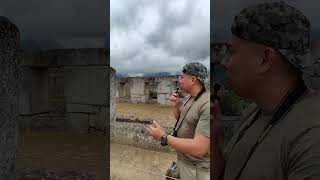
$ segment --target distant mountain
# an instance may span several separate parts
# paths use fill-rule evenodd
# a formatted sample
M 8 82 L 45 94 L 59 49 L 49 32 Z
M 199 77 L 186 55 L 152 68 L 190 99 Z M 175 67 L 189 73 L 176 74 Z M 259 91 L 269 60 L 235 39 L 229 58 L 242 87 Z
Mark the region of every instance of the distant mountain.
M 177 72 L 164 72 L 148 73 L 129 73 L 117 72 L 116 75 L 118 77 L 162 77 L 175 75 L 179 75 L 179 73 Z
M 130 74 L 126 73 L 117 72 L 116 75 L 116 77 L 129 77 L 129 75 Z
M 143 76 L 146 77 L 158 77 L 171 76 L 172 74 L 173 73 L 165 72 L 158 72 L 156 73 L 144 73 Z

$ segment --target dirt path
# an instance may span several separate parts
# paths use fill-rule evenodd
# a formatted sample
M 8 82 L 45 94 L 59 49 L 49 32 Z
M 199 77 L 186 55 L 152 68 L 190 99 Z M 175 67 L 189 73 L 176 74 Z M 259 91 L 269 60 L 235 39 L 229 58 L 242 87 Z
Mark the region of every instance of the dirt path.
M 164 175 L 171 162 L 176 159 L 176 156 L 172 154 L 167 154 L 167 153 L 151 151 L 133 147 L 129 146 L 112 143 L 110 147 L 111 151 L 110 162 L 111 166 L 110 173 L 111 180 L 161 180 L 165 179 Z
M 107 155 L 106 144 L 105 138 L 101 135 L 89 134 L 77 134 L 62 132 L 44 132 L 24 132 L 20 133 L 17 156 L 17 170 L 22 169 L 29 168 L 62 172 L 70 170 L 87 173 L 94 175 L 100 179 L 104 179 L 106 172 L 105 160 Z

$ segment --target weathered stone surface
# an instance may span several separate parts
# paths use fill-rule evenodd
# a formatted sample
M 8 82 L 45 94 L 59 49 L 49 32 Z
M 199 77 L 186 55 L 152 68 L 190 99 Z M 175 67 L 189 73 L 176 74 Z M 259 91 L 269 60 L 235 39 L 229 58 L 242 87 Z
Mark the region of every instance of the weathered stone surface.
M 27 50 L 22 53 L 24 57 L 21 63 L 22 66 L 45 67 L 51 66 L 52 67 L 57 66 L 55 67 L 70 66 L 98 66 L 102 65 L 105 66 L 109 66 L 109 63 L 107 61 L 107 49 L 103 48 L 84 48 L 82 49 L 55 49 L 43 51 L 31 51 Z
M 20 52 L 20 36 L 18 28 L 13 24 L 6 18 L 0 16 L 0 85 L 0 151 L 0 179 L 13 180 L 17 177 L 15 173 L 16 167 L 15 163 L 16 157 L 17 129 L 16 125 L 18 110 L 18 90 L 20 74 L 19 64 Z
M 143 149 L 159 151 L 172 153 L 175 151 L 168 146 L 164 147 L 160 145 L 159 141 L 154 140 L 149 134 L 148 129 L 150 125 L 149 120 L 147 120 L 140 122 L 133 122 L 137 119 L 131 117 L 132 121 L 130 122 L 124 122 L 118 121 L 110 123 L 110 130 L 111 142 L 138 147 Z M 238 128 L 240 124 L 240 118 L 237 116 L 224 116 L 223 119 L 224 143 L 227 143 Z M 172 127 L 163 127 L 167 133 L 171 133 L 173 129 Z M 126 118 L 129 119 L 129 117 Z
M 160 145 L 159 141 L 154 140 L 149 134 L 148 129 L 150 125 L 151 124 L 139 123 L 118 122 L 114 122 L 110 124 L 110 136 L 111 142 L 113 142 L 121 144 L 128 145 L 145 149 L 152 150 L 167 152 L 173 153 L 175 151 L 168 146 L 164 147 Z M 164 127 L 165 129 L 168 133 L 172 132 L 172 128 Z
M 120 122 L 133 123 L 148 124 L 152 124 L 153 121 L 150 119 L 142 119 L 131 117 L 133 118 L 129 117 L 117 117 L 116 120 L 116 122 Z
M 116 75 L 116 73 L 115 69 L 111 68 L 110 69 L 110 74 L 109 72 L 110 78 L 109 77 L 110 81 L 110 88 L 109 92 L 111 93 L 109 93 L 110 111 L 109 109 L 110 115 L 110 122 L 115 122 L 116 118 L 116 95 L 117 91 L 116 86 L 117 88 L 116 83 L 117 85 L 115 77 Z
M 23 55 L 23 60 L 21 63 L 23 71 L 23 79 L 19 93 L 20 97 L 20 118 L 19 122 L 21 129 L 44 129 L 67 130 L 83 133 L 87 133 L 90 128 L 103 132 L 107 130 L 110 114 L 109 109 L 110 93 L 109 88 L 110 76 L 109 71 L 113 71 L 107 59 L 108 54 L 106 49 L 55 49 L 44 51 L 25 51 Z M 44 115 L 39 116 L 39 113 Z

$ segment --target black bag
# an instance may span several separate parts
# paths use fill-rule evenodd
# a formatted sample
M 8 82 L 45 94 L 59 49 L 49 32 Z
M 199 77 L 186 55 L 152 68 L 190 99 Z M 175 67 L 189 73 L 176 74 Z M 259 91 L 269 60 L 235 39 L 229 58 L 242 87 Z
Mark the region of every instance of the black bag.
M 179 171 L 178 171 L 177 167 L 177 163 L 174 161 L 173 161 L 169 169 L 167 170 L 166 175 L 166 177 L 167 175 L 166 180 L 174 180 L 174 178 L 176 179 L 180 179 Z M 171 177 L 173 178 L 170 178 Z

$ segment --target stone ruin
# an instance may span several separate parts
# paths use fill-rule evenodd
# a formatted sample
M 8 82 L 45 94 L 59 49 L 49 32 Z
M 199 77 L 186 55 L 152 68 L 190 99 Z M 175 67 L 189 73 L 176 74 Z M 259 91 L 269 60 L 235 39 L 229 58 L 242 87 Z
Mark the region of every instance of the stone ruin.
M 109 89 L 110 77 L 114 71 L 109 65 L 107 49 L 61 49 L 42 51 L 24 51 L 20 49 L 20 33 L 18 28 L 5 17 L 0 17 L 0 80 L 1 84 L 0 89 L 0 119 L 1 123 L 0 136 L 1 140 L 0 147 L 0 179 L 13 180 L 22 178 L 16 174 L 16 158 L 18 129 L 48 129 L 81 132 L 96 131 L 108 136 L 109 130 L 109 123 L 110 117 L 114 116 L 115 108 L 114 98 L 110 97 L 110 93 L 115 92 L 115 90 Z M 29 176 L 27 172 L 23 175 Z
M 162 105 L 170 105 L 169 99 L 172 93 L 179 87 L 178 82 L 178 76 L 169 76 L 165 77 L 116 77 L 116 85 L 117 89 L 116 93 L 116 97 L 118 101 L 125 101 L 133 103 L 156 103 Z
M 16 159 L 17 130 L 18 108 L 18 90 L 20 74 L 19 64 L 20 56 L 20 33 L 17 27 L 6 18 L 0 16 L 0 69 L 0 115 L 0 165 L 0 179 L 12 180 L 16 180 L 16 167 L 15 163 Z
M 146 149 L 163 151 L 172 152 L 172 149 L 168 148 L 161 148 L 158 143 L 153 140 L 149 135 L 147 130 L 150 125 L 150 122 L 128 119 L 123 119 L 119 121 L 116 120 L 116 101 L 126 101 L 136 103 L 155 103 L 168 104 L 167 100 L 168 94 L 173 92 L 176 87 L 175 82 L 179 81 L 177 76 L 167 78 L 157 77 L 151 78 L 135 77 L 129 78 L 131 77 L 122 78 L 116 77 L 116 71 L 111 67 L 110 76 L 110 133 L 110 138 L 111 142 L 133 146 Z M 158 86 L 160 90 L 159 97 L 158 101 L 150 102 L 148 98 L 150 91 L 158 89 Z M 171 128 L 167 128 L 169 132 Z
M 91 130 L 95 130 L 106 133 L 109 116 L 109 92 L 108 87 L 110 67 L 107 62 L 107 49 L 54 49 L 56 50 L 38 51 L 24 51 L 22 55 L 23 57 L 21 61 L 22 80 L 19 95 L 19 102 L 20 115 L 19 124 L 21 129 L 47 129 L 68 130 L 78 132 L 87 132 Z
M 114 72 L 111 79 L 111 102 L 125 102 L 136 103 L 157 104 L 165 106 L 170 106 L 170 101 L 169 99 L 173 92 L 175 92 L 179 86 L 179 75 L 160 77 L 116 77 Z M 111 109 L 112 113 L 110 127 L 110 136 L 111 142 L 128 145 L 145 149 L 168 152 L 170 153 L 174 152 L 172 148 L 168 147 L 161 147 L 158 142 L 153 139 L 148 133 L 148 129 L 153 119 L 139 119 L 135 117 L 115 117 L 115 107 Z M 164 127 L 169 134 L 172 131 L 173 127 Z M 184 92 L 180 90 L 182 98 L 186 96 Z M 207 89 L 210 85 L 210 81 L 206 85 Z M 116 105 L 111 104 L 112 107 Z M 210 77 L 208 77 L 209 81 Z

